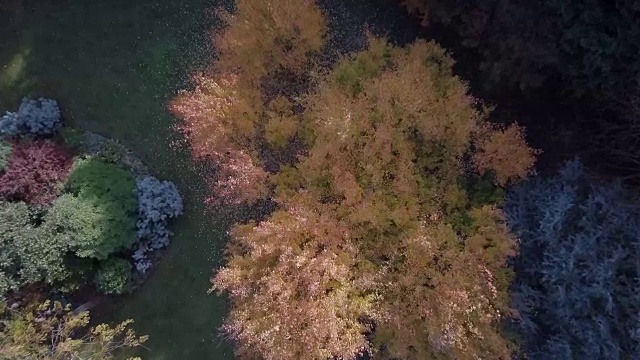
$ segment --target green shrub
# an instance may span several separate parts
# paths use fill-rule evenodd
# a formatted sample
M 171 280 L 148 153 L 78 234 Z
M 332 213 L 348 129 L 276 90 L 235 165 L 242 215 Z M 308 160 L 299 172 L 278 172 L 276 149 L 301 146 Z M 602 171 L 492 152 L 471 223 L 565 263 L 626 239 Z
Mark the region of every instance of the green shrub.
M 122 161 L 125 155 L 124 151 L 117 143 L 113 142 L 107 142 L 102 150 L 99 155 L 100 159 L 107 163 L 114 164 L 120 164 Z
M 2 299 L 7 292 L 14 289 L 18 286 L 18 281 L 14 270 L 16 261 L 15 249 L 13 245 L 13 238 L 20 229 L 27 224 L 28 216 L 26 205 L 23 203 L 16 203 L 14 204 L 3 202 L 0 205 L 0 299 Z
M 132 265 L 126 260 L 119 258 L 109 258 L 101 264 L 94 280 L 97 289 L 107 294 L 121 294 L 127 292 L 130 288 L 130 276 L 132 269 Z
M 78 149 L 82 147 L 84 139 L 84 135 L 83 131 L 75 128 L 67 127 L 63 127 L 61 131 L 61 135 L 66 145 L 72 148 Z
M 56 229 L 58 236 L 64 238 L 78 257 L 87 258 L 106 259 L 110 254 L 131 246 L 135 238 L 135 219 L 117 207 L 117 202 L 110 203 L 106 202 L 102 204 L 98 201 L 92 201 L 69 194 L 65 194 L 54 201 L 51 209 L 45 218 L 46 224 Z
M 19 202 L 15 203 L 1 202 L 0 207 L 0 299 L 8 290 L 15 290 L 26 284 L 43 281 L 49 283 L 59 282 L 68 278 L 70 272 L 65 263 L 65 256 L 68 250 L 68 245 L 62 237 L 56 236 L 52 227 L 46 226 L 35 227 L 31 221 L 29 211 L 25 203 Z
M 90 199 L 98 198 L 103 200 L 120 202 L 124 209 L 130 213 L 135 215 L 136 207 L 135 184 L 135 178 L 131 172 L 120 167 L 95 158 L 88 158 L 77 161 L 73 168 L 68 180 L 68 185 L 71 192 L 81 198 Z
M 135 180 L 130 172 L 112 164 L 108 164 L 100 160 L 91 158 L 78 161 L 75 165 L 67 183 L 72 194 L 66 194 L 55 200 L 51 209 L 45 218 L 45 222 L 54 227 L 59 235 L 65 238 L 78 257 L 88 257 L 103 260 L 116 251 L 131 247 L 135 239 L 136 207 Z
M 12 152 L 12 145 L 9 143 L 4 141 L 0 141 L 0 172 L 3 171 L 8 164 L 9 159 Z

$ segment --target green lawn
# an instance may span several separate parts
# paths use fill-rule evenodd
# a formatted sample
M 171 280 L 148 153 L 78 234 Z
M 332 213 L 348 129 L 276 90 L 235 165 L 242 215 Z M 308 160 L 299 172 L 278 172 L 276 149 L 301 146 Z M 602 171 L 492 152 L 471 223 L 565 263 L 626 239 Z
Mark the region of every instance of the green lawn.
M 77 127 L 94 131 L 119 140 L 143 159 L 159 177 L 176 182 L 185 198 L 186 214 L 176 223 L 173 243 L 147 283 L 131 296 L 113 299 L 97 316 L 102 320 L 113 321 L 133 317 L 137 331 L 152 336 L 141 356 L 149 360 L 232 359 L 232 353 L 228 345 L 220 343 L 217 329 L 226 310 L 225 299 L 206 293 L 213 268 L 220 265 L 228 222 L 211 213 L 206 213 L 202 204 L 205 188 L 199 167 L 190 161 L 185 151 L 172 148 L 170 144 L 178 138 L 171 129 L 175 121 L 165 109 L 165 102 L 184 84 L 190 70 L 210 60 L 207 47 L 207 32 L 210 26 L 204 12 L 208 0 L 102 0 L 24 0 L 26 7 L 14 21 L 0 18 L 0 111 L 15 110 L 22 96 L 46 96 L 59 100 L 66 121 Z

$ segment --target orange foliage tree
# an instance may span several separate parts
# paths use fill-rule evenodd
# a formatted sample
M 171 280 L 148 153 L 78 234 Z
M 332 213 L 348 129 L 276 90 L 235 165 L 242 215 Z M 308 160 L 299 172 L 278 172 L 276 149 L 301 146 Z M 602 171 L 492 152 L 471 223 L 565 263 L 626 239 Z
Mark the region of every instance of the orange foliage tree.
M 298 136 L 301 120 L 294 110 L 299 103 L 297 97 L 310 79 L 305 74 L 324 45 L 326 20 L 313 0 L 272 0 L 268 1 L 238 1 L 236 10 L 233 14 L 222 11 L 218 12 L 228 25 L 223 31 L 212 36 L 214 46 L 218 52 L 218 59 L 208 70 L 193 76 L 193 90 L 181 91 L 168 108 L 183 121 L 179 128 L 189 141 L 195 157 L 213 160 L 219 167 L 217 178 L 211 182 L 213 197 L 209 200 L 233 203 L 254 202 L 268 192 L 268 169 L 278 165 L 274 157 L 294 158 L 302 137 Z
M 224 331 L 238 342 L 237 354 L 248 356 L 258 354 L 266 359 L 327 359 L 336 354 L 348 359 L 371 348 L 362 334 L 368 329 L 360 320 L 360 316 L 374 312 L 372 291 L 368 296 L 364 290 L 373 286 L 373 279 L 358 277 L 352 270 L 360 261 L 359 251 L 352 241 L 348 225 L 335 218 L 330 212 L 301 206 L 275 212 L 269 219 L 256 224 L 252 223 L 235 227 L 232 232 L 233 242 L 229 249 L 230 257 L 227 266 L 219 271 L 214 280 L 214 289 L 228 289 L 233 300 L 233 309 L 223 327 Z
M 497 130 L 486 121 L 487 114 L 468 93 L 466 85 L 451 73 L 453 62 L 436 44 L 420 41 L 404 49 L 393 47 L 381 40 L 371 40 L 369 49 L 339 63 L 304 99 L 302 117 L 306 127 L 306 149 L 294 162 L 284 163 L 266 180 L 280 209 L 262 222 L 238 225 L 232 230 L 227 263 L 214 277 L 212 290 L 229 292 L 233 305 L 223 330 L 238 343 L 238 354 L 273 359 L 325 359 L 332 356 L 350 360 L 365 352 L 379 358 L 419 359 L 445 357 L 458 359 L 509 358 L 513 345 L 500 334 L 500 322 L 510 314 L 507 291 L 511 275 L 505 261 L 515 253 L 516 243 L 507 230 L 501 211 L 492 203 L 502 186 L 525 177 L 534 163 L 534 151 L 527 147 L 518 126 Z
M 194 77 L 194 89 L 181 92 L 169 107 L 183 121 L 180 129 L 190 142 L 195 157 L 213 159 L 220 169 L 212 183 L 213 199 L 240 204 L 270 197 L 279 208 L 264 220 L 234 226 L 227 250 L 227 263 L 214 276 L 212 291 L 229 293 L 233 305 L 222 329 L 236 343 L 238 356 L 270 360 L 343 358 L 354 359 L 364 353 L 383 359 L 453 358 L 457 359 L 508 358 L 514 345 L 499 331 L 502 320 L 510 314 L 507 291 L 511 277 L 505 261 L 516 252 L 516 243 L 504 224 L 503 214 L 495 204 L 503 186 L 527 176 L 533 165 L 535 152 L 526 145 L 519 126 L 497 128 L 487 121 L 488 113 L 468 92 L 466 84 L 452 74 L 453 61 L 435 43 L 420 41 L 404 49 L 391 46 L 384 40 L 371 39 L 368 49 L 339 62 L 334 69 L 324 71 L 315 66 L 316 55 L 323 49 L 326 28 L 325 19 L 313 0 L 238 1 L 235 14 L 224 14 L 228 27 L 213 40 L 221 55 L 211 69 Z

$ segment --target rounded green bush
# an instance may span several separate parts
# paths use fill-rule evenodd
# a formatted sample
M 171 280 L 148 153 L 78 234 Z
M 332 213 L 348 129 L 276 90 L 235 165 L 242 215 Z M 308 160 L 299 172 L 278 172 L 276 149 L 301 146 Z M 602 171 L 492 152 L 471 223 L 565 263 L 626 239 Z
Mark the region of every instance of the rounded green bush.
M 109 164 L 94 158 L 79 160 L 74 166 L 67 183 L 71 193 L 66 194 L 55 200 L 51 209 L 44 220 L 56 228 L 59 234 L 66 237 L 72 249 L 77 256 L 84 258 L 93 258 L 104 260 L 114 253 L 132 246 L 136 237 L 137 204 L 135 179 L 130 172 L 113 164 Z
M 68 185 L 71 192 L 79 197 L 91 200 L 96 198 L 107 201 L 118 202 L 124 206 L 123 210 L 127 211 L 135 216 L 136 210 L 136 185 L 134 176 L 131 172 L 117 165 L 109 163 L 97 158 L 87 158 L 76 162 L 68 179 Z
M 95 277 L 94 282 L 98 290 L 106 294 L 122 294 L 130 290 L 130 277 L 132 269 L 132 265 L 126 260 L 119 258 L 109 258 L 101 263 L 100 267 L 97 272 Z
M 60 282 L 65 282 L 71 274 L 65 261 L 65 257 L 69 249 L 63 238 L 57 236 L 56 229 L 44 226 L 37 227 L 33 222 L 32 216 L 33 214 L 24 202 L 0 202 L 0 300 L 8 290 L 16 290 L 25 285 L 43 282 L 50 284 L 55 284 L 59 287 Z

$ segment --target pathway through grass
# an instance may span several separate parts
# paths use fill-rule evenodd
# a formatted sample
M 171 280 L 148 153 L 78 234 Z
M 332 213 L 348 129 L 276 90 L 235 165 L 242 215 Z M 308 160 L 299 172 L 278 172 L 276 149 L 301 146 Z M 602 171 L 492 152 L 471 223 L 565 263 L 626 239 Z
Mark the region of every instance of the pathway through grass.
M 217 339 L 217 329 L 225 312 L 225 299 L 206 294 L 212 267 L 220 265 L 227 223 L 203 212 L 202 199 L 205 193 L 202 179 L 184 151 L 173 150 L 169 145 L 176 137 L 170 129 L 175 120 L 165 111 L 165 103 L 184 82 L 193 67 L 209 60 L 206 35 L 209 28 L 204 10 L 210 3 L 206 0 L 107 0 L 24 0 L 25 8 L 17 20 L 10 22 L 0 17 L 0 111 L 14 110 L 22 96 L 44 96 L 54 98 L 60 102 L 66 120 L 79 128 L 91 130 L 119 140 L 141 157 L 159 177 L 177 182 L 186 202 L 186 214 L 176 223 L 173 243 L 148 282 L 132 296 L 113 300 L 99 316 L 105 320 L 135 319 L 138 332 L 151 335 L 148 348 L 140 354 L 148 360 L 169 360 L 232 359 L 232 351 Z

